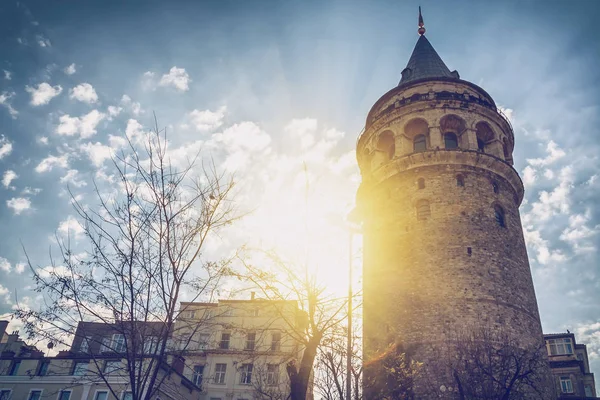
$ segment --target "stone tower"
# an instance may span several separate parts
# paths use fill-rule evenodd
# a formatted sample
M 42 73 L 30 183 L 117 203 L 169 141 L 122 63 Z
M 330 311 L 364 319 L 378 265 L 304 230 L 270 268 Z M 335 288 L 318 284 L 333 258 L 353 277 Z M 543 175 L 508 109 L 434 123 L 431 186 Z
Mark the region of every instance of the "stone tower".
M 357 142 L 357 157 L 362 176 L 362 183 L 357 195 L 358 209 L 363 218 L 364 256 L 363 276 L 365 377 L 369 377 L 376 359 L 393 343 L 399 344 L 411 358 L 423 363 L 428 380 L 415 382 L 415 398 L 431 398 L 425 394 L 425 386 L 441 391 L 434 398 L 453 398 L 453 381 L 443 370 L 445 355 L 438 349 L 461 332 L 483 328 L 506 335 L 522 348 L 533 349 L 544 342 L 519 211 L 524 192 L 522 181 L 513 167 L 514 134 L 510 123 L 487 92 L 473 83 L 460 79 L 458 72 L 450 71 L 424 35 L 422 19 L 420 15 L 419 38 L 398 85 L 383 95 L 373 106 L 368 114 L 365 127 Z M 373 398 L 365 385 L 365 399 Z

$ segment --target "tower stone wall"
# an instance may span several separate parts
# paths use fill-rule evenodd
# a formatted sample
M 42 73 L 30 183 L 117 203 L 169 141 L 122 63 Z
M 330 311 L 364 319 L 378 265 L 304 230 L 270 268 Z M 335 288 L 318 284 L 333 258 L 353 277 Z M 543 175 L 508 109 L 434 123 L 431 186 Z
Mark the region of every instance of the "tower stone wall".
M 418 80 L 396 87 L 382 97 L 369 112 L 365 129 L 357 142 L 357 156 L 363 179 L 356 199 L 363 218 L 364 256 L 363 284 L 365 377 L 369 375 L 370 360 L 377 358 L 392 343 L 399 344 L 428 370 L 427 380 L 415 383 L 416 398 L 426 398 L 424 389 L 452 388 L 452 379 L 442 372 L 445 356 L 439 349 L 462 332 L 482 328 L 506 335 L 521 347 L 534 349 L 544 342 L 518 207 L 523 199 L 523 185 L 512 165 L 514 137 L 510 123 L 498 110 L 492 98 L 482 88 L 457 78 L 440 77 Z M 365 398 L 370 398 L 369 389 L 365 386 Z

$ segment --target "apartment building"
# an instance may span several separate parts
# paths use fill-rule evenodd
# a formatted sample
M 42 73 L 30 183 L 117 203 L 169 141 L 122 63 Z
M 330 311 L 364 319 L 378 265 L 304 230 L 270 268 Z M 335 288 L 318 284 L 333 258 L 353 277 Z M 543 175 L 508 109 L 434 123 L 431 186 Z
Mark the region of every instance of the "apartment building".
M 546 334 L 544 335 L 551 371 L 555 379 L 560 395 L 559 400 L 572 399 L 597 399 L 596 394 L 594 374 L 590 372 L 589 362 L 586 345 L 577 343 L 573 333 L 567 332 L 568 333 Z
M 175 344 L 184 350 L 185 366 L 183 374 L 196 385 L 202 388 L 202 400 L 213 400 L 286 399 L 290 392 L 286 366 L 290 362 L 299 360 L 302 354 L 302 347 L 299 340 L 305 326 L 306 320 L 305 314 L 299 309 L 296 301 L 269 301 L 253 298 L 249 300 L 221 300 L 217 303 L 182 303 L 174 335 Z
M 0 400 L 128 400 L 133 398 L 126 370 L 126 360 L 124 356 L 126 349 L 124 334 L 112 324 L 79 322 L 71 349 L 59 352 L 54 356 L 47 356 L 34 346 L 27 345 L 16 332 L 9 334 L 4 333 L 0 348 Z M 156 395 L 157 399 L 197 400 L 201 390 L 182 374 L 185 360 L 177 356 L 169 355 L 165 362 L 158 364 L 158 377 L 164 381 Z M 137 362 L 148 365 L 153 358 L 155 351 L 149 343 L 154 343 L 146 340 Z M 161 327 L 154 323 L 145 323 L 145 327 L 142 331 L 150 333 Z M 0 332 L 5 332 L 8 322 L 0 320 Z

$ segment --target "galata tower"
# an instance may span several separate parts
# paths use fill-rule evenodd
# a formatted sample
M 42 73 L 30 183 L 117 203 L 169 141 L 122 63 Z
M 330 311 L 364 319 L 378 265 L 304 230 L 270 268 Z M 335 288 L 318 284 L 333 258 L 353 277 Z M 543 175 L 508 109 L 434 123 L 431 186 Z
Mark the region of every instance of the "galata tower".
M 365 382 L 375 373 L 376 360 L 396 342 L 412 359 L 423 363 L 424 373 L 414 381 L 414 398 L 456 398 L 454 379 L 445 367 L 455 355 L 439 350 L 463 333 L 484 330 L 500 335 L 523 349 L 536 349 L 543 345 L 541 325 L 519 212 L 524 193 L 523 183 L 513 166 L 514 134 L 510 123 L 487 92 L 471 82 L 461 79 L 457 71 L 450 71 L 425 36 L 423 20 L 419 11 L 419 37 L 398 85 L 387 92 L 372 106 L 357 144 L 357 157 L 363 179 L 357 195 L 358 210 L 363 219 L 364 257 L 363 273 Z M 365 383 L 365 399 L 376 398 Z

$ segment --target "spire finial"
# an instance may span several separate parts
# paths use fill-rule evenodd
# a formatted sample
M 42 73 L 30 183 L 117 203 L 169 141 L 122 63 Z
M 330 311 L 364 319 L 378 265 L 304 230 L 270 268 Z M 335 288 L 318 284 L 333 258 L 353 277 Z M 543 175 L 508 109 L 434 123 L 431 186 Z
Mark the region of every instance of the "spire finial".
M 419 5 L 419 12 L 418 27 L 419 25 L 418 33 L 420 36 L 424 35 L 424 34 L 426 30 L 424 26 L 424 23 L 423 18 L 421 12 L 421 8 Z

